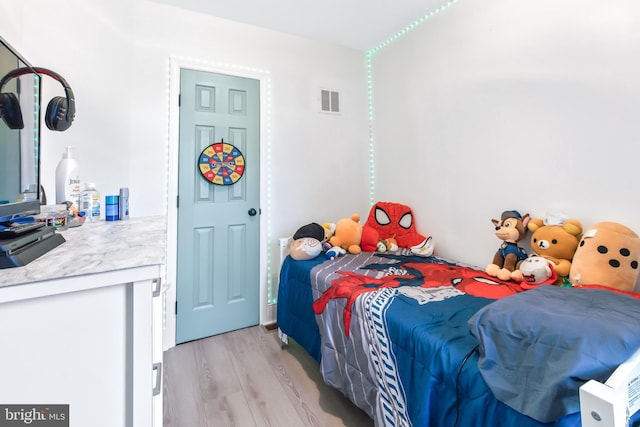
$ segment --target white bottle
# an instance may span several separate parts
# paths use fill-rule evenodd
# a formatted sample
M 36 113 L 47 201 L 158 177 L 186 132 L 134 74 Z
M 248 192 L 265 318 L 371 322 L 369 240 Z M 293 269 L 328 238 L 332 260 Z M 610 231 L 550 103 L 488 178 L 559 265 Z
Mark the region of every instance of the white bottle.
M 91 221 L 96 221 L 100 219 L 101 206 L 100 203 L 100 194 L 96 188 L 94 183 L 90 182 L 85 184 L 85 189 L 80 195 L 80 211 L 83 211 L 85 214 L 86 220 Z
M 77 162 L 72 155 L 71 146 L 67 146 L 62 158 L 58 164 L 56 170 L 56 203 L 61 204 L 67 201 L 72 202 L 77 208 L 79 205 L 79 198 L 81 190 L 80 186 L 79 167 Z

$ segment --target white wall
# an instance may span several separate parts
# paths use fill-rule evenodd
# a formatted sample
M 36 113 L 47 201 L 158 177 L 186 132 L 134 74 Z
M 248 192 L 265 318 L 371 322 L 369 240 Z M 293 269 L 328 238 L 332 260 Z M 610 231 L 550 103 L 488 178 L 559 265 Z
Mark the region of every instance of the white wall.
M 558 211 L 580 220 L 585 228 L 599 221 L 617 221 L 640 233 L 640 198 L 637 193 L 640 152 L 640 54 L 640 3 L 632 0 L 590 0 L 513 2 L 509 0 L 478 2 L 461 0 L 373 56 L 377 174 L 377 199 L 403 202 L 413 207 L 419 232 L 434 235 L 437 253 L 481 266 L 488 265 L 499 245 L 490 218 L 498 218 L 502 211 L 513 209 L 536 216 Z
M 123 36 L 127 27 L 119 29 L 115 28 L 120 20 L 115 11 L 117 7 L 95 2 L 69 1 L 59 4 L 43 1 L 28 0 L 24 2 L 3 2 L 0 17 L 2 36 L 20 52 L 33 65 L 52 69 L 62 75 L 72 87 L 76 97 L 77 113 L 73 126 L 64 132 L 50 132 L 42 122 L 41 135 L 42 183 L 46 189 L 49 203 L 55 202 L 55 168 L 66 145 L 72 145 L 81 168 L 81 178 L 86 181 L 94 181 L 103 195 L 116 194 L 121 186 L 130 186 L 137 194 L 141 193 L 128 167 L 130 114 L 128 88 L 132 49 L 131 41 Z M 62 86 L 49 77 L 43 77 L 43 115 L 47 104 L 53 96 L 65 96 Z M 132 198 L 133 212 L 140 212 L 140 201 Z M 161 207 L 155 206 L 145 207 L 148 212 L 159 213 Z
M 66 144 L 75 146 L 84 179 L 94 181 L 103 195 L 117 193 L 119 187 L 127 185 L 131 188 L 131 210 L 134 217 L 165 213 L 166 146 L 167 142 L 169 57 L 177 55 L 214 63 L 268 70 L 272 82 L 271 135 L 273 163 L 273 231 L 275 236 L 291 233 L 306 222 L 335 220 L 367 208 L 368 168 L 365 61 L 361 52 L 244 25 L 143 0 L 102 2 L 95 0 L 69 0 L 59 3 L 42 0 L 0 3 L 1 35 L 34 65 L 53 69 L 65 77 L 75 92 L 78 111 L 73 126 L 64 133 L 52 133 L 43 126 L 42 139 L 43 183 L 53 193 L 55 167 Z M 343 113 L 337 117 L 318 113 L 317 96 L 321 87 L 341 90 Z M 44 100 L 64 94 L 60 85 L 45 77 Z
M 42 181 L 53 199 L 55 167 L 66 145 L 74 145 L 81 168 L 81 178 L 94 181 L 102 195 L 115 194 L 121 186 L 129 186 L 131 216 L 162 215 L 175 208 L 173 201 L 167 205 L 169 62 L 172 55 L 224 66 L 256 68 L 268 73 L 271 82 L 270 105 L 271 179 L 270 248 L 263 247 L 263 254 L 271 248 L 273 260 L 277 259 L 277 238 L 291 234 L 305 223 L 331 221 L 368 210 L 368 133 L 366 83 L 366 60 L 361 52 L 232 22 L 144 0 L 67 0 L 61 3 L 41 0 L 0 3 L 0 29 L 2 36 L 34 65 L 50 68 L 64 76 L 74 90 L 78 110 L 76 119 L 68 132 L 58 133 L 42 129 Z M 340 90 L 342 115 L 319 114 L 319 88 Z M 46 78 L 43 99 L 48 100 L 55 95 L 63 95 L 61 86 Z M 266 194 L 262 194 L 261 207 L 266 214 Z M 175 298 L 175 289 L 170 289 L 168 304 Z M 272 277 L 277 284 L 277 265 Z

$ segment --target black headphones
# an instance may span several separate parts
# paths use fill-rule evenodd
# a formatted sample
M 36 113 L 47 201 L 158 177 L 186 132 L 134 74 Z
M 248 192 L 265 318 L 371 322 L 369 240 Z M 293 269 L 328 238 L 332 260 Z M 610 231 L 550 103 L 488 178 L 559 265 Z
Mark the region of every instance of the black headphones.
M 46 109 L 45 120 L 46 125 L 50 130 L 59 131 L 64 131 L 70 127 L 75 117 L 75 98 L 71 88 L 63 77 L 53 71 L 43 68 L 36 67 L 34 68 L 20 68 L 13 70 L 5 75 L 0 81 L 0 115 L 10 129 L 22 129 L 24 126 L 23 119 L 18 99 L 14 93 L 2 93 L 1 91 L 4 85 L 12 78 L 35 72 L 39 74 L 47 75 L 60 82 L 64 88 L 66 97 L 57 96 L 51 99 Z

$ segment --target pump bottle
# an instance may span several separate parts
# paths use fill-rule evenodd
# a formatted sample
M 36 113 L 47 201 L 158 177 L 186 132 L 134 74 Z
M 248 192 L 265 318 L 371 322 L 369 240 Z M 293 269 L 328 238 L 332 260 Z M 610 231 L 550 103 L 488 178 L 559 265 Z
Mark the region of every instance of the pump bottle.
M 68 145 L 62 157 L 56 168 L 56 203 L 61 204 L 67 201 L 72 202 L 76 208 L 79 208 L 79 198 L 81 191 L 80 185 L 79 168 L 77 161 L 73 158 L 72 147 Z

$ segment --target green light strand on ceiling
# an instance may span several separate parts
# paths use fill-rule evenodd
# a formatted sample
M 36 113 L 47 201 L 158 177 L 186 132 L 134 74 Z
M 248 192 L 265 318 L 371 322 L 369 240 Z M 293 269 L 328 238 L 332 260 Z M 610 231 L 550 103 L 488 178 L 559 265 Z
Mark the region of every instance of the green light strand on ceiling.
M 407 26 L 386 40 L 376 47 L 368 51 L 367 54 L 369 57 L 378 52 L 382 49 L 408 33 L 416 28 L 431 18 L 435 15 L 443 11 L 451 6 L 459 0 L 451 0 L 446 3 L 429 12 L 425 15 Z
M 367 80 L 367 85 L 369 132 L 369 177 L 370 181 L 369 196 L 370 207 L 375 203 L 375 191 L 376 187 L 375 178 L 376 174 L 375 163 L 375 157 L 374 120 L 373 72 L 372 59 L 375 54 L 390 44 L 416 28 L 437 14 L 448 8 L 459 0 L 451 0 L 446 3 L 438 7 L 407 26 L 376 47 L 366 52 Z

